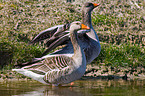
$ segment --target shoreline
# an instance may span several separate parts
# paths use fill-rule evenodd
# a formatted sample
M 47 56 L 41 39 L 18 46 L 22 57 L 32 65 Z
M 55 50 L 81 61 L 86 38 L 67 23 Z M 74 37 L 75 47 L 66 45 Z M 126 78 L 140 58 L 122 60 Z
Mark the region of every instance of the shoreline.
M 86 71 L 85 75 L 83 76 L 88 76 L 95 77 L 97 79 L 106 79 L 110 80 L 115 79 L 132 80 L 137 79 L 141 80 L 145 80 L 145 68 L 143 67 L 138 67 L 134 68 L 130 67 L 121 67 L 119 66 L 118 68 L 110 66 L 105 66 L 101 65 L 101 66 L 92 65 L 88 65 Z
M 80 80 L 85 80 L 89 79 L 98 80 L 145 80 L 145 68 L 141 67 L 134 68 L 128 67 L 118 67 L 118 68 L 110 66 L 106 66 L 100 65 L 102 66 L 94 65 L 87 65 L 86 73 L 84 75 Z M 11 70 L 7 70 L 3 71 L 0 71 L 0 81 L 5 80 L 32 80 L 31 78 L 27 77 L 16 72 L 12 72 Z

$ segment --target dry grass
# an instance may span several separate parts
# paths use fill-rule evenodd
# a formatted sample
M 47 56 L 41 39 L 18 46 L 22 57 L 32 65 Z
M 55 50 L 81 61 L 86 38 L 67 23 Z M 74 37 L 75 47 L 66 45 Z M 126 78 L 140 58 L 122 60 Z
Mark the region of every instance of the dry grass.
M 27 0 L 1 0 L 0 7 L 0 63 L 2 66 L 8 64 L 13 66 L 15 64 L 25 62 L 30 60 L 31 58 L 38 57 L 41 55 L 45 48 L 45 47 L 38 44 L 34 45 L 36 46 L 31 45 L 27 45 L 28 42 L 41 31 L 49 27 L 54 26 L 60 24 L 65 24 L 66 22 L 70 22 L 74 21 L 81 20 L 81 7 L 85 1 L 81 0 L 73 3 L 67 3 L 60 0 L 35 0 L 31 1 Z M 92 12 L 92 17 L 93 25 L 95 29 L 99 36 L 102 46 L 102 50 L 100 56 L 93 63 L 118 65 L 126 64 L 127 66 L 131 65 L 144 66 L 145 58 L 145 54 L 144 56 L 145 50 L 145 0 L 133 0 L 135 1 L 127 0 L 89 0 L 96 3 L 100 3 L 101 5 Z M 7 69 L 10 66 L 6 66 Z M 43 44 L 43 42 L 39 44 Z M 108 57 L 114 58 L 112 59 Z

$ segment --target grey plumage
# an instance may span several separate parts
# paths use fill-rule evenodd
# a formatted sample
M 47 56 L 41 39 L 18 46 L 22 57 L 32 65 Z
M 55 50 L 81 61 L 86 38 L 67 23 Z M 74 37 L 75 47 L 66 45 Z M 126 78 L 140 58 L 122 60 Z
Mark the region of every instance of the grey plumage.
M 42 83 L 55 85 L 56 86 L 60 84 L 64 84 L 69 83 L 80 78 L 84 75 L 86 68 L 86 58 L 82 48 L 81 49 L 80 43 L 77 37 L 77 32 L 82 26 L 85 26 L 86 29 L 88 29 L 88 27 L 84 25 L 81 24 L 80 22 L 76 21 L 71 24 L 70 31 L 70 35 L 73 47 L 74 53 L 75 54 L 65 55 L 67 54 L 53 55 L 47 55 L 42 57 L 39 62 L 32 64 L 27 64 L 20 69 L 13 69 L 13 71 L 17 71 L 19 73 L 24 74 L 24 75 L 32 78 Z
M 82 23 L 90 27 L 90 32 L 84 33 L 81 31 L 77 33 L 79 33 L 78 37 L 79 37 L 81 44 L 80 42 L 82 49 L 83 47 L 86 56 L 87 62 L 87 64 L 90 64 L 99 54 L 101 50 L 101 48 L 99 40 L 97 35 L 92 25 L 91 20 L 91 12 L 94 8 L 98 6 L 98 4 L 88 2 L 84 4 L 82 11 Z M 51 39 L 53 38 L 49 38 L 47 45 L 48 46 L 47 50 L 41 55 L 43 56 L 47 54 L 52 50 L 56 48 L 57 46 L 61 45 L 65 45 L 65 47 L 52 53 L 50 53 L 50 55 L 61 54 L 72 54 L 74 53 L 72 44 L 70 40 L 69 34 L 70 34 L 68 30 L 67 32 L 67 28 L 70 26 L 67 26 L 66 31 L 61 30 L 57 36 L 57 37 L 55 36 L 51 36 L 55 38 Z M 61 26 L 57 26 L 58 29 L 61 29 L 63 25 Z M 57 30 L 56 34 L 58 32 Z

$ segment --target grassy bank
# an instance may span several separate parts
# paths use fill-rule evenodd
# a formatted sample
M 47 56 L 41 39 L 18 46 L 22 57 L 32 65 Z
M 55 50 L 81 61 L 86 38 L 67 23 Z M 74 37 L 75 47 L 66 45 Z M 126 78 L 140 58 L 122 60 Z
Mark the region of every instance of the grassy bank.
M 1 0 L 0 7 L 0 60 L 1 70 L 11 69 L 14 65 L 22 63 L 30 60 L 35 57 L 39 57 L 45 49 L 44 43 L 40 42 L 39 44 L 33 45 L 28 45 L 28 42 L 41 31 L 49 27 L 54 26 L 60 24 L 65 24 L 66 21 L 73 22 L 71 21 L 81 20 L 81 9 L 83 2 L 67 3 L 57 0 L 51 1 L 53 0 L 42 0 L 40 1 L 36 0 L 30 1 L 26 0 L 22 0 L 21 2 L 14 0 L 8 1 L 10 0 Z M 100 3 L 100 6 L 92 12 L 92 17 L 93 25 L 95 29 L 98 34 L 101 44 L 102 49 L 99 57 L 94 60 L 91 64 L 99 65 L 103 64 L 103 66 L 110 66 L 117 67 L 121 66 L 124 67 L 129 66 L 136 67 L 141 66 L 145 66 L 145 2 L 142 0 L 136 2 L 123 0 L 124 1 L 116 0 L 117 1 L 111 0 L 98 1 L 94 3 Z M 89 0 L 92 1 L 94 0 Z

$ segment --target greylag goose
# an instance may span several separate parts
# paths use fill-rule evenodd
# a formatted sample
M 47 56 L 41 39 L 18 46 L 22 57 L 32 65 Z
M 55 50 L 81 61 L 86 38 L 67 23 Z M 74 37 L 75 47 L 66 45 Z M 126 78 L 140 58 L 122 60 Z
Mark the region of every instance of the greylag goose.
M 90 29 L 89 27 L 83 24 L 82 24 L 78 21 L 71 23 L 70 29 L 70 36 L 74 51 L 74 54 L 69 54 L 51 55 L 47 55 L 42 57 L 41 61 L 30 65 L 23 66 L 22 68 L 18 69 L 14 69 L 11 71 L 17 71 L 17 72 L 34 79 L 42 83 L 47 84 L 52 84 L 53 86 L 57 86 L 60 84 L 66 84 L 76 80 L 80 78 L 84 75 L 86 68 L 86 58 L 83 50 L 80 45 L 79 39 L 77 36 L 77 31 L 80 29 Z
M 84 4 L 82 11 L 82 23 L 90 27 L 90 32 L 84 33 L 83 31 L 79 31 L 79 37 L 81 44 L 81 46 L 84 50 L 86 56 L 87 64 L 90 64 L 99 54 L 101 50 L 101 48 L 99 40 L 97 35 L 92 25 L 91 18 L 91 12 L 94 8 L 98 6 L 98 4 L 88 2 Z M 49 28 L 43 32 L 39 34 L 33 39 L 31 43 L 34 43 L 38 41 L 46 39 L 48 37 L 50 37 L 47 43 L 48 47 L 48 49 L 44 52 L 42 56 L 46 55 L 46 54 L 55 48 L 60 45 L 65 45 L 65 47 L 50 54 L 50 55 L 57 54 L 68 54 L 73 53 L 73 47 L 70 40 L 69 33 L 68 29 L 70 24 L 66 24 L 64 25 L 60 25 L 50 28 Z

